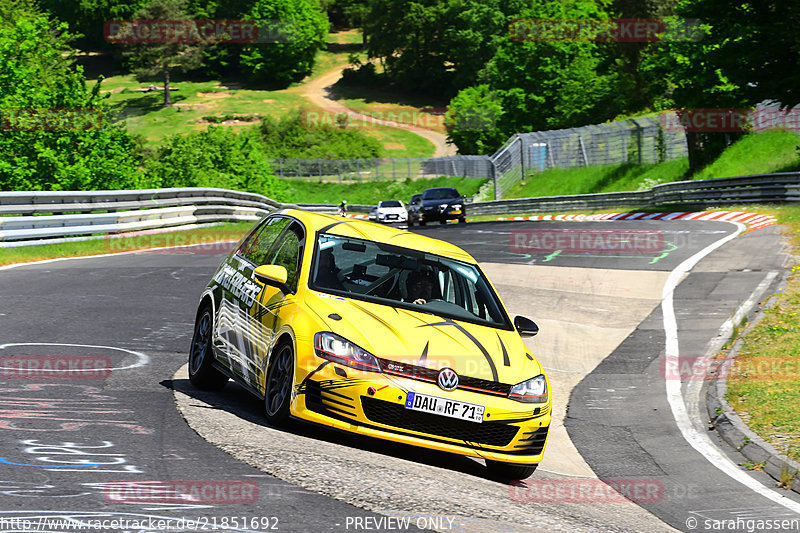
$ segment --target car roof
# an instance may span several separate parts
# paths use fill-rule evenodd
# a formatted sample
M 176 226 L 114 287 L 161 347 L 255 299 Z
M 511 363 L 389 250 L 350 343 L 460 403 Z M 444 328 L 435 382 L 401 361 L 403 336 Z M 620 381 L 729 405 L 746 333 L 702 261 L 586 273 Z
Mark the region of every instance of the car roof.
M 294 209 L 288 209 L 278 212 L 295 218 L 302 222 L 307 228 L 315 232 L 323 231 L 330 234 L 375 241 L 426 252 L 473 264 L 478 262 L 462 249 L 447 242 L 388 226 L 364 220 L 352 219 L 337 216 Z

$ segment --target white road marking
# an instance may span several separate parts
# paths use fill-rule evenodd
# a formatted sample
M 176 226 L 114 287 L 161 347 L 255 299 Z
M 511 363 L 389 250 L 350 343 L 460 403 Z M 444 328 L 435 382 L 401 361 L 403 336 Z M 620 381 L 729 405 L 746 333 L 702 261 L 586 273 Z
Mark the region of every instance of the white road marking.
M 119 348 L 107 346 L 91 345 L 56 343 L 7 343 L 5 344 L 0 344 L 0 350 L 6 349 L 7 347 L 18 346 L 56 346 L 79 347 L 114 350 L 128 353 L 136 356 L 138 360 L 134 363 L 130 365 L 122 367 L 113 367 L 106 370 L 115 371 L 130 369 L 140 367 L 149 364 L 150 360 L 149 356 L 140 352 Z M 91 371 L 96 371 L 96 369 L 92 369 Z M 1 369 L 5 367 L 0 367 Z
M 800 504 L 766 487 L 743 471 L 714 445 L 706 434 L 699 431 L 691 422 L 681 391 L 681 379 L 666 379 L 666 393 L 674 419 L 685 440 L 714 466 L 733 479 L 755 492 L 795 512 L 800 514 Z M 689 272 L 701 259 L 742 233 L 746 228 L 742 223 L 730 222 L 737 226 L 737 230 L 729 235 L 713 243 L 682 262 L 670 273 L 662 293 L 662 308 L 664 329 L 666 338 L 665 355 L 667 369 L 672 365 L 676 368 L 679 363 L 679 353 L 678 332 L 673 299 L 674 291 L 684 274 Z

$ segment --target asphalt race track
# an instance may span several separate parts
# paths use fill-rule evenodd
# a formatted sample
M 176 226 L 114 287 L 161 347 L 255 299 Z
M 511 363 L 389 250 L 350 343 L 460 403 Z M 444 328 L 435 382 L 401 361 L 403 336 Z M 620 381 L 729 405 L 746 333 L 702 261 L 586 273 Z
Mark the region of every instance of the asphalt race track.
M 512 313 L 528 314 L 543 330 L 529 345 L 548 369 L 562 421 L 554 425 L 543 463 L 527 484 L 508 486 L 485 479 L 482 465 L 475 460 L 348 436 L 302 424 L 288 432 L 268 428 L 260 415 L 261 403 L 231 382 L 221 393 L 200 393 L 189 386 L 184 370 L 198 296 L 222 257 L 217 250 L 191 248 L 58 261 L 0 269 L 0 457 L 0 531 L 70 531 L 82 524 L 90 531 L 560 531 L 746 531 L 745 520 L 800 518 L 797 495 L 773 490 L 774 481 L 762 473 L 725 466 L 742 461 L 707 429 L 708 417 L 700 403 L 702 380 L 670 375 L 663 363 L 669 356 L 693 358 L 705 355 L 727 320 L 741 306 L 774 292 L 785 271 L 778 228 L 767 228 L 734 237 L 735 225 L 721 222 L 519 222 L 432 226 L 417 231 L 463 246 L 481 262 Z M 545 494 L 547 488 L 598 487 L 597 477 L 610 483 L 630 482 L 653 490 L 632 502 L 584 491 L 576 501 Z M 634 231 L 659 237 L 634 249 L 598 250 L 590 241 L 569 241 L 571 234 L 607 235 Z M 67 361 L 81 369 L 66 376 L 56 368 L 21 372 L 26 356 L 51 356 L 45 361 Z M 686 259 L 707 252 L 685 275 Z M 557 249 L 543 241 L 566 235 Z M 712 252 L 709 247 L 727 238 L 731 239 Z M 693 431 L 703 433 L 689 445 Z M 675 293 L 662 288 L 675 282 Z

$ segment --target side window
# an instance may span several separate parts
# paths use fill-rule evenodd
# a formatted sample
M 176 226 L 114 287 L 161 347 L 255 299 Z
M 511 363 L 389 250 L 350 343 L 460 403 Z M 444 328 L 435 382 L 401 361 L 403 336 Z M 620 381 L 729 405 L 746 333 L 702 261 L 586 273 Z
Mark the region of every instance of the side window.
M 271 256 L 268 264 L 273 264 L 280 265 L 286 268 L 287 272 L 287 285 L 294 291 L 297 287 L 297 276 L 299 272 L 301 256 L 301 238 L 299 228 L 293 227 L 286 231 L 277 246 L 274 252 Z
M 256 265 L 268 264 L 267 255 L 281 232 L 288 226 L 290 219 L 281 217 L 267 220 L 263 226 L 255 232 L 252 237 L 242 245 L 240 252 L 244 257 Z

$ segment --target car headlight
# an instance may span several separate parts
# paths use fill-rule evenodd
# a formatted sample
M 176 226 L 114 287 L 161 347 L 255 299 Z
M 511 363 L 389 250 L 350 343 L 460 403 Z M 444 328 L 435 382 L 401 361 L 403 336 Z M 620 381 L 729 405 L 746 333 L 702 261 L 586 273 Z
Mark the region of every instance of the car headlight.
M 371 371 L 381 371 L 376 357 L 358 346 L 339 336 L 329 332 L 320 332 L 315 335 L 314 343 L 315 352 L 318 357 L 360 370 Z
M 525 403 L 544 403 L 548 400 L 547 383 L 545 375 L 541 374 L 537 376 L 514 386 L 511 390 L 508 397 L 510 399 Z
M 460 204 L 455 204 L 451 206 L 453 210 L 454 209 L 458 210 L 462 209 L 462 205 Z

